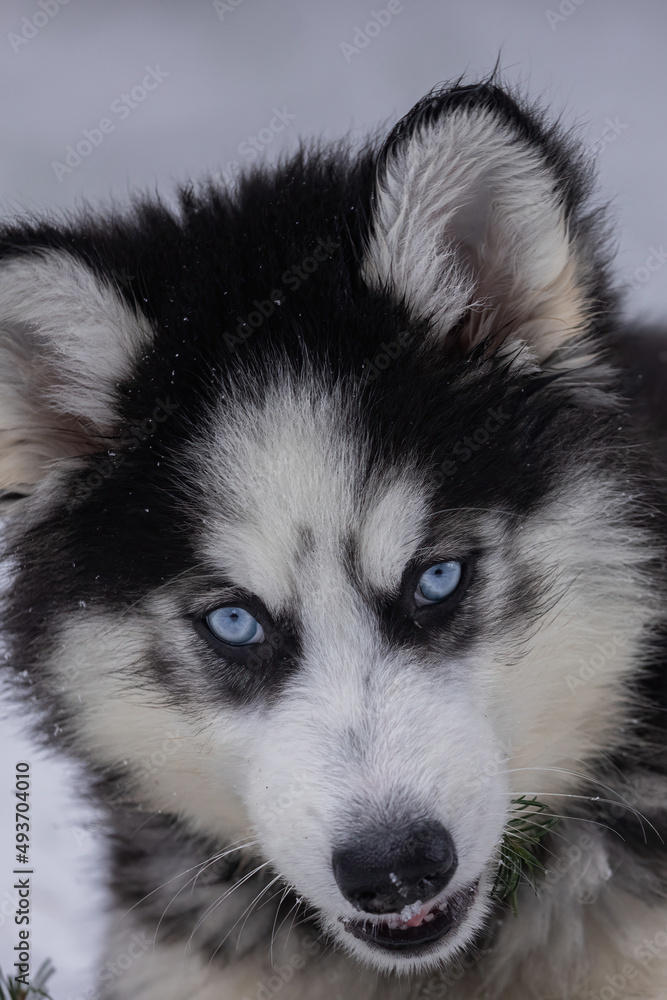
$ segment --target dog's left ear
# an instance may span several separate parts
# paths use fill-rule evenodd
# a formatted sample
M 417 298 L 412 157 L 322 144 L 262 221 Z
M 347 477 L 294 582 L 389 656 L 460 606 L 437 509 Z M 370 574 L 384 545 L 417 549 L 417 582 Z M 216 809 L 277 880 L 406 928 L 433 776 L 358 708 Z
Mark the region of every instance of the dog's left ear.
M 111 282 L 98 276 L 82 257 L 61 249 L 39 247 L 7 254 L 0 259 L 0 494 L 28 494 L 63 460 L 85 455 L 109 446 L 119 429 L 120 385 L 129 378 L 140 357 L 150 350 L 154 333 L 147 319 L 123 300 Z
M 363 266 L 364 279 L 369 286 L 386 290 L 404 302 L 413 318 L 430 321 L 431 336 L 463 353 L 485 338 L 498 345 L 507 339 L 527 342 L 541 363 L 586 330 L 600 305 L 594 284 L 602 270 L 598 267 L 595 228 L 578 208 L 589 187 L 589 175 L 560 134 L 543 126 L 539 114 L 526 112 L 497 86 L 482 84 L 443 91 L 423 99 L 392 131 L 379 156 L 371 233 Z

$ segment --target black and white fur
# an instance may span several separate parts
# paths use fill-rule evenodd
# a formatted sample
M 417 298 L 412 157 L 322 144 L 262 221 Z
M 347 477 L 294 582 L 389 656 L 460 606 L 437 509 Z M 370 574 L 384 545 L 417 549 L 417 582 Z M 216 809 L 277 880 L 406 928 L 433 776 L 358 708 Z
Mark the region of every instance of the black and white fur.
M 179 212 L 140 199 L 123 215 L 8 224 L 0 236 L 0 483 L 8 516 L 5 559 L 12 576 L 2 615 L 12 668 L 44 738 L 86 763 L 94 795 L 108 813 L 116 914 L 105 956 L 131 955 L 124 971 L 99 977 L 103 1000 L 298 998 L 667 998 L 664 705 L 665 530 L 660 451 L 628 354 L 607 275 L 606 230 L 590 203 L 590 174 L 569 137 L 492 81 L 430 93 L 382 141 L 363 150 L 305 148 L 287 163 L 247 174 L 230 193 L 212 183 L 182 191 Z M 437 824 L 450 834 L 459 864 L 438 901 L 466 898 L 451 929 L 433 946 L 405 952 L 380 950 L 348 930 L 361 914 L 339 889 L 331 859 L 337 850 L 389 843 L 408 839 L 418 824 Z M 560 821 L 542 845 L 545 871 L 519 887 L 517 916 L 491 894 L 512 799 L 537 796 Z M 252 662 L 211 642 L 202 623 L 209 609 L 234 600 L 253 610 L 267 634 Z M 465 564 L 465 585 L 454 606 L 417 608 L 412 599 L 421 570 L 446 558 Z M 372 913 L 368 925 L 399 919 Z

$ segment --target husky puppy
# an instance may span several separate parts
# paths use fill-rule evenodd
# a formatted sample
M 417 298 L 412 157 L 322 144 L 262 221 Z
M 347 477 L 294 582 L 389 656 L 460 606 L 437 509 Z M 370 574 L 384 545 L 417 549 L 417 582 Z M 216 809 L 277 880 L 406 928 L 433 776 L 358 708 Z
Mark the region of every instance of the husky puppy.
M 44 739 L 85 763 L 94 795 L 107 814 L 115 919 L 91 996 L 108 1000 L 297 1000 L 667 998 L 667 773 L 664 741 L 665 533 L 659 449 L 641 397 L 641 376 L 619 363 L 624 343 L 607 271 L 606 229 L 590 203 L 591 174 L 572 140 L 492 80 L 429 93 L 383 140 L 362 150 L 310 147 L 274 168 L 253 170 L 229 192 L 214 184 L 182 190 L 178 212 L 143 199 L 122 215 L 6 224 L 0 264 L 0 480 L 7 517 L 4 558 L 11 579 L 2 613 L 11 669 Z M 647 341 L 647 371 L 660 362 Z

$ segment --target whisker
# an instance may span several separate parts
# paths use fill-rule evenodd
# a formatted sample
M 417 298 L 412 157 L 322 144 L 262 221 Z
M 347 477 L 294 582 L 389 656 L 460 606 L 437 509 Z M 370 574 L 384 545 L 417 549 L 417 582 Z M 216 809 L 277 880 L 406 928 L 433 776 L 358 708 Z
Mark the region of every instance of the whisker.
M 320 956 L 318 956 L 320 960 L 330 952 L 333 953 L 340 948 L 340 943 L 335 939 L 331 937 L 327 938 L 325 931 L 316 939 L 318 941 L 324 938 L 324 943 L 323 950 Z M 377 971 L 376 983 L 379 982 L 380 970 Z
M 570 769 L 551 766 L 533 766 L 527 767 L 506 769 L 502 774 L 517 773 L 527 771 L 548 771 L 566 774 L 583 779 L 616 795 L 617 799 L 603 800 L 598 797 L 555 792 L 547 792 L 537 793 L 542 796 L 547 795 L 560 795 L 564 797 L 580 798 L 590 801 L 605 801 L 625 805 L 636 817 L 640 823 L 645 842 L 647 842 L 646 833 L 644 826 L 644 821 L 662 842 L 663 840 L 659 832 L 647 817 L 643 814 L 624 796 L 616 789 L 609 785 L 582 772 L 578 772 Z
M 285 922 L 289 917 L 293 910 L 300 905 L 300 899 L 297 898 L 281 922 L 277 930 L 273 930 L 270 945 L 270 963 L 273 964 L 273 948 L 275 940 Z M 288 893 L 289 889 L 287 889 Z
M 270 861 L 265 861 L 235 883 L 225 892 L 218 897 L 204 912 L 196 922 L 188 939 L 185 946 L 186 951 L 191 944 L 195 934 L 206 918 L 230 895 L 244 884 L 245 882 L 271 863 Z
M 558 814 L 551 812 L 544 812 L 539 815 L 546 817 L 562 820 L 582 822 L 597 826 L 603 829 L 609 830 L 624 840 L 620 833 L 604 822 L 587 817 L 576 816 L 565 814 Z M 549 835 L 560 836 L 568 842 L 572 843 L 571 839 L 563 836 L 562 832 L 558 833 L 557 827 L 549 831 Z M 513 836 L 517 835 L 513 832 Z
M 252 912 L 257 906 L 257 904 L 263 895 L 274 885 L 281 879 L 281 875 L 277 874 L 256 896 L 252 903 L 248 906 L 244 912 L 248 911 L 243 924 L 239 932 L 239 936 L 237 944 L 237 948 L 246 923 Z M 266 905 L 272 899 L 279 894 L 280 890 L 264 901 L 262 905 Z M 239 921 L 243 915 L 242 913 Z
M 204 871 L 223 857 L 242 849 L 250 845 L 258 842 L 254 841 L 226 851 L 220 855 L 215 855 L 200 865 L 200 870 L 179 889 L 172 897 L 163 910 L 155 929 L 153 941 L 154 947 L 157 942 L 157 938 L 159 930 L 168 910 L 182 892 L 191 884 L 191 894 L 193 893 L 196 881 Z M 180 874 L 187 874 L 187 871 Z
M 277 874 L 255 897 L 233 924 L 212 953 L 208 964 L 210 965 L 241 919 L 246 915 L 244 922 L 240 930 L 237 944 L 237 948 L 246 923 L 253 909 L 263 894 L 282 877 Z
M 288 935 L 292 933 L 293 930 L 306 923 L 312 919 L 312 917 L 306 914 L 305 914 L 302 919 L 295 923 L 293 922 Z M 296 920 L 296 914 L 295 917 Z
M 308 904 L 304 902 L 304 898 L 301 896 L 297 896 L 296 902 L 297 906 L 295 910 L 293 918 L 286 936 L 286 940 L 287 942 L 295 927 L 300 925 L 305 922 L 308 918 L 305 914 L 307 914 Z M 304 914 L 304 918 L 295 924 L 295 922 L 301 913 Z
M 259 908 L 260 909 L 267 905 L 274 899 L 279 895 L 285 896 L 284 895 L 287 890 L 284 886 L 272 894 L 268 899 L 263 902 Z
M 114 928 L 133 910 L 144 902 L 154 894 L 167 886 L 172 882 L 191 872 L 200 867 L 202 863 L 200 862 L 190 867 L 181 871 L 152 890 L 147 893 L 120 915 L 112 926 Z M 210 859 L 211 863 L 219 859 L 253 844 L 258 842 L 254 841 L 247 844 L 242 844 L 229 850 L 224 851 Z
M 222 855 L 214 856 L 205 863 L 199 872 L 197 873 L 192 881 L 191 893 L 194 892 L 197 879 L 210 867 L 227 854 Z M 241 843 L 239 847 L 235 847 L 230 851 L 225 853 L 230 853 L 253 846 L 257 846 L 260 842 L 257 840 L 252 840 L 245 843 Z

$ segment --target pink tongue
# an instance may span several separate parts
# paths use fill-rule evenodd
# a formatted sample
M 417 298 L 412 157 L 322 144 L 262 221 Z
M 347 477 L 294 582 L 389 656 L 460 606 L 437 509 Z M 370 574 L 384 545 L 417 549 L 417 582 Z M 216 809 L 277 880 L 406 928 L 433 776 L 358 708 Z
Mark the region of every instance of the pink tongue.
M 413 927 L 418 926 L 425 922 L 426 917 L 429 911 L 429 906 L 425 905 L 420 911 L 404 923 L 404 927 Z

